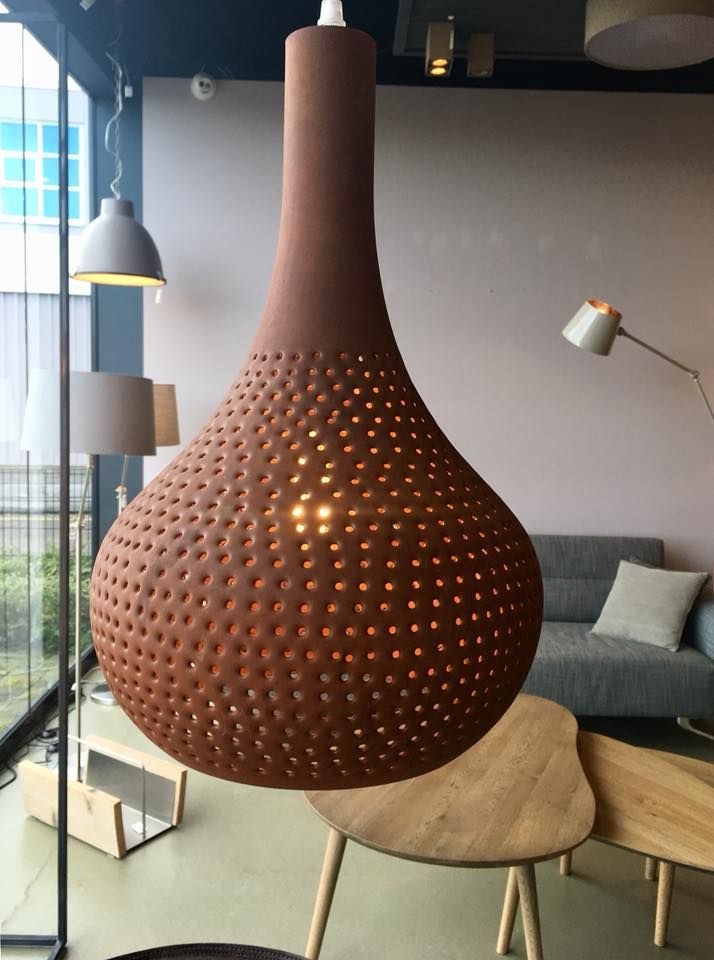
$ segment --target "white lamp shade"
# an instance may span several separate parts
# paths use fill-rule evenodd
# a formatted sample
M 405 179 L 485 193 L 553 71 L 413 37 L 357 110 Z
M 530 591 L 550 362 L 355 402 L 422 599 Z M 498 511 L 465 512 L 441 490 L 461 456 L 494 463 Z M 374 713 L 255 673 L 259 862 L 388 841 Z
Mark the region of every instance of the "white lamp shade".
M 148 232 L 134 217 L 134 204 L 129 201 L 111 198 L 102 200 L 100 215 L 87 226 L 82 235 L 76 266 L 72 275 L 74 279 L 95 283 L 124 286 L 161 286 L 166 283 L 160 257 L 154 241 Z
M 172 446 L 180 444 L 180 436 L 175 384 L 161 384 L 153 383 L 156 447 Z
M 676 68 L 703 62 L 714 57 L 714 4 L 709 0 L 587 0 L 585 54 L 592 60 L 608 67 L 627 70 L 655 70 Z
M 619 330 L 622 314 L 605 302 L 593 299 L 586 301 L 563 330 L 563 336 L 575 346 L 595 354 L 605 356 L 609 355 Z
M 72 372 L 70 376 L 70 449 L 72 453 L 122 455 L 152 455 L 156 453 L 152 380 L 144 378 L 99 372 Z M 55 370 L 33 370 L 30 377 L 20 445 L 23 450 L 41 451 L 55 455 L 59 453 L 59 372 Z

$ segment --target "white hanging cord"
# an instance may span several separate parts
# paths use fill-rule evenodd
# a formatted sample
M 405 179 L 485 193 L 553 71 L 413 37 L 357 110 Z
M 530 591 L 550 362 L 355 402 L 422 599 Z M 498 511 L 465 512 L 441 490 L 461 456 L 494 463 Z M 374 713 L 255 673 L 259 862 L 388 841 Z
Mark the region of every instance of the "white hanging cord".
M 105 129 L 104 145 L 107 152 L 114 158 L 114 177 L 110 185 L 112 193 L 116 199 L 120 199 L 120 184 L 123 172 L 122 163 L 120 155 L 120 118 L 124 108 L 123 82 L 124 78 L 124 71 L 118 60 L 107 51 L 106 55 L 112 65 L 114 78 L 115 112 L 109 120 Z
M 320 19 L 317 21 L 319 26 L 347 27 L 343 14 L 343 5 L 341 0 L 322 0 Z

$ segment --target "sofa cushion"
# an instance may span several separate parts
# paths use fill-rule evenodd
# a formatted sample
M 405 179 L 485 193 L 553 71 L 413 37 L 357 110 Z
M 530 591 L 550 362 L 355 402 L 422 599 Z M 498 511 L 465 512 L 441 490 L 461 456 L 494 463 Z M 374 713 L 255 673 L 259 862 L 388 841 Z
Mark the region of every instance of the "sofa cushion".
M 709 575 L 705 572 L 697 573 L 664 570 L 622 560 L 620 564 L 615 582 L 592 632 L 598 636 L 608 636 L 645 643 L 676 652 L 679 648 L 686 620 L 695 601 Z
M 591 624 L 597 620 L 615 579 L 620 561 L 629 559 L 633 556 L 655 566 L 663 566 L 664 541 L 654 538 L 599 536 L 545 535 L 531 535 L 542 571 L 544 590 L 544 620 L 549 621 L 581 622 Z
M 592 624 L 568 622 L 544 622 L 536 657 L 522 691 L 554 700 L 580 716 L 605 716 L 714 717 L 714 662 L 697 650 L 684 644 L 677 653 L 644 644 L 590 634 Z

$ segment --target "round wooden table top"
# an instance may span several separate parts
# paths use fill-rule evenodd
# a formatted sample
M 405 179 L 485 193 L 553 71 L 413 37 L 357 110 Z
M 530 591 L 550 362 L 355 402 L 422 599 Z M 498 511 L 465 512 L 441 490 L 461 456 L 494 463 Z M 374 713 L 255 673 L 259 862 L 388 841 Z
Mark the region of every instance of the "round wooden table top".
M 324 821 L 349 839 L 389 855 L 428 863 L 469 867 L 511 866 L 551 859 L 578 846 L 591 834 L 595 816 L 595 802 L 577 753 L 577 722 L 570 712 L 549 700 L 521 694 L 497 725 L 481 741 L 450 763 L 418 778 L 382 786 L 306 793 L 309 804 Z

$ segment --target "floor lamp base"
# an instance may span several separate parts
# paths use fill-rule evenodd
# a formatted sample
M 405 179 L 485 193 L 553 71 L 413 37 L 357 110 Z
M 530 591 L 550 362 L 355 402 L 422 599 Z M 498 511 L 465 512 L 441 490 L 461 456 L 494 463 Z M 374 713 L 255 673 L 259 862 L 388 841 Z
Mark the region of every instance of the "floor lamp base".
M 105 706 L 114 706 L 118 704 L 112 693 L 107 683 L 98 683 L 92 690 L 90 694 L 90 699 L 96 703 Z

